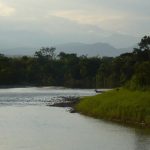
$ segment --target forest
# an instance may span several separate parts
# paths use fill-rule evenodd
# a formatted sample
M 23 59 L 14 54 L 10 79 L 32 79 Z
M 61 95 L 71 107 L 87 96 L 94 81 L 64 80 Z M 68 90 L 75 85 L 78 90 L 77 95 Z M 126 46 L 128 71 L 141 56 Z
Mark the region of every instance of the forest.
M 56 49 L 53 47 L 43 47 L 35 52 L 34 56 L 9 57 L 4 55 L 5 54 L 0 54 L 0 86 L 59 86 L 63 86 L 73 88 L 111 88 L 125 86 L 132 89 L 146 89 L 150 87 L 150 36 L 144 36 L 138 44 L 138 47 L 133 49 L 132 53 L 125 53 L 115 58 L 111 57 L 98 57 L 78 56 L 74 53 L 70 54 L 69 53 L 61 52 L 56 55 Z

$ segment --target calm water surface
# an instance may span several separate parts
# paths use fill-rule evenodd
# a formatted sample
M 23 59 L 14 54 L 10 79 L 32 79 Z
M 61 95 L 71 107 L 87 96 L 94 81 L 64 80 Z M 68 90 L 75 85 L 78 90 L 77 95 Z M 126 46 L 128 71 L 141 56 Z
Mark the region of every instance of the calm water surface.
M 51 87 L 51 88 L 46 87 L 42 88 L 36 88 L 22 88 L 4 89 L 0 89 L 0 150 L 150 150 L 150 135 L 149 131 L 138 129 L 130 128 L 108 122 L 103 121 L 94 119 L 77 114 L 73 114 L 69 113 L 66 109 L 60 108 L 48 107 L 47 104 L 61 99 L 62 96 L 79 96 L 94 95 L 93 90 L 83 90 L 77 89 L 77 90 L 58 88 Z

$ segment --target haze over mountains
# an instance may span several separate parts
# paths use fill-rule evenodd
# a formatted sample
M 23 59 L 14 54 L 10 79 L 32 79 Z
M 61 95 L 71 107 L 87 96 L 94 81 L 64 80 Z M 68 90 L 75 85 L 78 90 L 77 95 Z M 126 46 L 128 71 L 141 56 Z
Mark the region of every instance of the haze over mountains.
M 99 57 L 106 56 L 117 56 L 123 53 L 132 51 L 134 49 L 132 48 L 128 48 L 118 49 L 114 47 L 109 44 L 105 43 L 100 43 L 101 42 L 92 44 L 78 43 L 72 43 L 64 44 L 56 46 L 56 47 L 58 50 L 59 51 L 65 51 L 69 53 L 77 53 L 79 55 L 96 56 L 101 56 Z
M 35 0 L 27 0 L 23 1 L 17 0 L 0 0 L 0 53 L 11 55 L 33 55 L 34 52 L 41 47 L 55 47 L 58 49 L 58 53 L 61 50 L 66 52 L 70 51 L 75 53 L 76 51 L 80 54 L 99 55 L 101 56 L 104 55 L 114 56 L 126 51 L 138 43 L 142 37 L 150 33 L 149 27 L 150 21 L 149 17 L 150 11 L 149 7 L 150 1 L 147 0 L 143 2 L 135 0 L 133 1 L 120 1 L 116 0 L 112 1 L 104 0 L 101 1 L 97 0 L 92 1 L 90 0 L 82 1 L 84 0 L 79 0 L 75 1 L 71 0 L 65 0 L 61 1 L 55 0 L 39 0 L 36 3 Z
M 124 52 L 132 51 L 132 47 L 137 44 L 142 37 L 134 36 L 135 35 L 124 34 L 117 32 L 105 30 L 95 25 L 83 24 L 78 23 L 64 18 L 51 16 L 49 19 L 45 18 L 40 20 L 36 19 L 37 20 L 31 20 L 31 22 L 24 22 L 16 20 L 17 21 L 2 18 L 0 21 L 0 34 L 1 32 L 0 39 L 0 53 L 3 53 L 7 55 L 34 55 L 35 51 L 43 47 L 56 47 L 58 53 L 61 51 L 75 53 L 79 55 L 83 55 L 96 56 L 96 55 L 103 56 L 116 56 Z
M 137 37 L 139 36 L 132 36 L 128 34 L 122 34 L 122 33 L 105 30 L 95 25 L 81 24 L 63 18 L 57 17 L 52 17 L 52 16 L 48 19 L 44 18 L 41 20 L 36 19 L 31 22 L 23 22 L 17 21 L 16 25 L 16 21 L 8 20 L 4 19 L 0 20 L 0 34 L 1 32 L 0 39 L 0 53 L 3 53 L 7 55 L 33 55 L 35 51 L 43 47 L 56 47 L 58 53 L 61 51 L 68 52 L 72 52 L 83 55 L 96 56 L 94 55 L 107 56 L 114 56 L 118 55 L 123 52 L 132 51 L 130 47 L 134 47 L 139 41 L 143 36 Z
M 53 33 L 53 28 L 52 28 L 50 33 L 46 31 L 35 29 L 37 30 L 27 29 L 20 30 L 18 29 L 14 30 L 10 29 L 9 31 L 0 29 L 1 33 L 0 38 L 0 53 L 3 53 L 7 55 L 33 55 L 36 51 L 42 47 L 56 47 L 58 54 L 61 50 L 67 53 L 76 53 L 79 55 L 97 56 L 95 55 L 104 56 L 116 56 L 121 54 L 122 53 L 132 51 L 135 46 L 139 42 L 142 37 L 138 37 L 132 36 L 125 34 L 113 33 L 106 31 L 104 31 L 99 28 L 87 25 L 76 25 L 74 28 L 74 25 L 70 24 L 67 27 L 66 34 L 64 30 L 63 32 L 59 29 Z M 61 25 L 60 21 L 59 23 L 58 21 L 59 25 Z
M 76 53 L 78 55 L 96 56 L 101 56 L 99 57 L 107 56 L 114 57 L 126 52 L 131 52 L 133 49 L 133 47 L 127 48 L 118 49 L 114 47 L 109 44 L 105 43 L 100 43 L 88 44 L 76 42 L 77 43 L 69 43 L 56 45 L 53 47 L 56 47 L 56 53 L 63 52 L 61 51 L 68 53 Z M 0 51 L 0 53 L 2 53 L 6 55 L 16 56 L 21 55 L 29 55 L 33 56 L 35 52 L 36 51 L 40 49 L 40 46 L 39 48 L 37 47 L 19 47 L 21 48 L 4 49 Z

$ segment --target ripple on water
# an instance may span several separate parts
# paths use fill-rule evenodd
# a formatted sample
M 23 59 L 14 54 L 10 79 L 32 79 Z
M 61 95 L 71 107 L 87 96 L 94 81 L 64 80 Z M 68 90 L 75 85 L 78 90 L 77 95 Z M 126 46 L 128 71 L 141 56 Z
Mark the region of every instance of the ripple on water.
M 44 87 L 40 88 L 34 87 L 30 87 L 32 88 L 16 88 L 0 89 L 0 106 L 22 105 L 20 106 L 27 105 L 44 105 L 46 104 L 58 102 L 63 100 L 63 97 L 67 97 L 74 96 L 72 97 L 88 96 L 93 95 L 95 94 L 94 90 L 84 89 L 85 90 L 75 89 L 71 89 L 52 87 Z

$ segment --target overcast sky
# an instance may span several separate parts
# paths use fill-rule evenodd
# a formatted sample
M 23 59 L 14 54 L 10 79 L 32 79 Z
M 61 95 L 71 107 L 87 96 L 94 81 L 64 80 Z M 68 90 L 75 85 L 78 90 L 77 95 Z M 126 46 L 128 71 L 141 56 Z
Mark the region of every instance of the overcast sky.
M 25 39 L 31 37 L 32 43 L 41 42 L 41 44 L 46 44 L 46 42 L 51 41 L 52 43 L 75 42 L 89 42 L 91 39 L 91 42 L 99 42 L 103 39 L 113 37 L 113 35 L 121 35 L 135 37 L 141 37 L 145 35 L 150 33 L 150 0 L 0 0 L 0 41 L 3 45 L 8 39 L 10 45 L 15 42 L 20 42 L 24 43 L 21 38 Z M 38 38 L 39 39 L 34 40 L 37 36 L 42 36 Z

